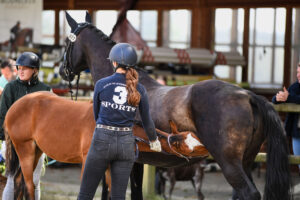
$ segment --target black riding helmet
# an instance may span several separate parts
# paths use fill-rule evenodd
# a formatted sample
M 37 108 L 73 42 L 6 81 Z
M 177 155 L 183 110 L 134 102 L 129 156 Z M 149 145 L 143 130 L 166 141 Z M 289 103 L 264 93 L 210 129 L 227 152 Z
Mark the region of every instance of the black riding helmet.
M 31 68 L 35 68 L 39 69 L 40 65 L 40 60 L 38 56 L 34 53 L 30 52 L 24 52 L 17 58 L 16 63 L 17 68 L 19 66 L 26 66 Z
M 136 65 L 137 59 L 137 55 L 135 50 L 133 46 L 127 43 L 118 43 L 112 48 L 109 54 L 109 58 L 107 58 L 111 61 L 114 61 L 118 63 L 119 65 L 123 66 L 132 67 Z

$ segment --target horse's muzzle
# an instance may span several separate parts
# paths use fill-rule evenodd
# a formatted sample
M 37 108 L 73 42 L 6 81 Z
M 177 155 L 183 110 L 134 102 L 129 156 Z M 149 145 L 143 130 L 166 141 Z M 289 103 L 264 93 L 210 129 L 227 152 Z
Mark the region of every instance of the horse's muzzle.
M 59 69 L 59 73 L 63 80 L 68 81 L 73 81 L 75 76 L 75 75 L 72 74 L 68 75 L 66 74 L 65 69 L 63 66 L 60 66 Z

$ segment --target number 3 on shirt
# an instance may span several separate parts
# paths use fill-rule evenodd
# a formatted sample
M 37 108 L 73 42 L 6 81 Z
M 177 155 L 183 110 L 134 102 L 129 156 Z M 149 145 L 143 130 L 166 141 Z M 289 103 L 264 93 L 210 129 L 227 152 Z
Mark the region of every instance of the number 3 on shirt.
M 122 104 L 126 103 L 127 99 L 127 91 L 125 87 L 121 86 L 116 86 L 114 92 L 120 93 L 117 95 L 113 95 L 113 101 L 118 104 Z

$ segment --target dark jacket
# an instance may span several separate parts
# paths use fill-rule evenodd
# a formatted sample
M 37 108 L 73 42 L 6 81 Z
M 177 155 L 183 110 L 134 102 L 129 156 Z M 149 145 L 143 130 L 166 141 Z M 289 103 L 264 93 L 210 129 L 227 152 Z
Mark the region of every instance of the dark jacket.
M 285 122 L 285 128 L 287 135 L 287 136 L 298 137 L 299 139 L 300 135 L 300 130 L 297 125 L 298 123 L 298 118 L 300 113 L 288 113 Z M 288 88 L 289 95 L 288 98 L 286 102 L 277 102 L 276 99 L 276 95 L 272 98 L 272 102 L 275 104 L 284 103 L 293 103 L 300 104 L 300 85 L 298 81 L 294 83 Z
M 121 127 L 132 127 L 136 115 L 137 107 L 132 106 L 128 104 L 127 98 L 126 81 L 125 74 L 115 73 L 112 75 L 104 78 L 97 81 L 94 91 L 94 102 L 93 100 L 94 115 L 96 123 L 105 125 Z M 138 108 L 142 120 L 143 126 L 148 137 L 150 141 L 154 141 L 156 139 L 156 135 L 154 123 L 150 115 L 149 108 L 147 93 L 144 87 L 138 82 L 137 89 L 141 96 Z
M 6 114 L 8 110 L 15 101 L 16 101 L 25 95 L 31 93 L 38 91 L 50 91 L 51 89 L 49 86 L 39 81 L 38 79 L 35 81 L 30 85 L 26 82 L 20 81 L 22 80 L 17 79 L 8 83 L 7 84 L 4 89 L 1 96 L 0 105 L 0 140 L 4 140 L 4 134 L 3 125 Z

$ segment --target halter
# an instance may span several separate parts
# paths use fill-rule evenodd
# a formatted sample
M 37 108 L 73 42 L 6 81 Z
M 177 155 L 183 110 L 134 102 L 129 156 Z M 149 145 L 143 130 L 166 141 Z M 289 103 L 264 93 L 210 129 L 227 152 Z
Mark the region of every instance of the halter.
M 63 64 L 62 64 L 64 71 L 68 79 L 70 92 L 71 94 L 71 99 L 73 100 L 73 94 L 71 81 L 71 77 L 76 75 L 72 70 L 73 68 L 71 60 L 72 60 L 72 52 L 74 44 L 75 40 L 76 42 L 77 37 L 82 30 L 91 25 L 90 23 L 80 23 L 82 24 L 78 24 L 78 25 L 74 32 L 69 34 L 68 38 L 69 42 L 67 44 L 66 49 L 64 53 L 63 60 Z M 76 87 L 76 91 L 75 100 L 77 100 L 79 84 L 80 74 L 80 72 L 77 76 Z
M 169 134 L 167 138 L 168 144 L 169 147 L 171 151 L 175 153 L 178 157 L 184 158 L 188 163 L 192 157 L 189 157 L 185 156 L 182 154 L 173 149 L 170 142 L 170 137 L 174 135 L 175 134 Z M 137 136 L 135 136 L 135 140 L 138 142 L 142 142 L 149 145 L 150 142 L 144 139 Z M 167 152 L 162 149 L 161 153 L 163 153 L 169 155 L 173 155 L 175 154 L 171 154 Z M 162 137 L 166 138 L 166 137 L 158 132 L 157 131 L 157 135 L 160 137 Z M 137 152 L 138 152 L 138 146 L 136 143 Z M 138 153 L 137 153 L 136 158 L 137 160 L 138 154 Z M 195 158 L 197 158 L 196 156 Z

